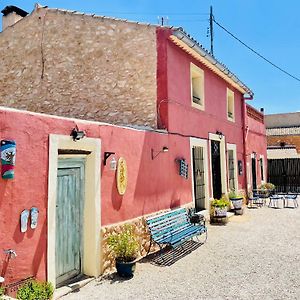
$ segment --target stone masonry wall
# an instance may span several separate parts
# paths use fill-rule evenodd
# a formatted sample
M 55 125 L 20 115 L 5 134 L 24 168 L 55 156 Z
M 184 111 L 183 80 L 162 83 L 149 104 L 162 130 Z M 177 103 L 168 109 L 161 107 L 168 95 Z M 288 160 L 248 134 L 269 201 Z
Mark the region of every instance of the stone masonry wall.
M 0 33 L 0 105 L 37 112 L 90 120 L 94 120 L 118 124 L 132 124 L 156 127 L 156 65 L 157 61 L 156 40 L 156 30 L 155 26 L 142 25 L 100 17 L 96 17 L 51 9 L 39 8 L 30 15 Z
M 108 237 L 112 234 L 116 234 L 121 232 L 125 224 L 125 223 L 108 226 L 101 229 L 102 251 L 102 273 L 105 274 L 113 271 L 115 266 L 115 259 L 113 254 L 107 243 Z M 127 222 L 126 223 L 127 224 L 133 225 L 135 229 L 135 234 L 137 238 L 138 242 L 140 246 L 139 253 L 139 257 L 144 257 L 147 253 L 149 249 L 150 243 L 150 237 L 144 217 L 141 217 Z M 159 250 L 159 247 L 154 243 L 151 247 L 151 253 L 155 251 Z

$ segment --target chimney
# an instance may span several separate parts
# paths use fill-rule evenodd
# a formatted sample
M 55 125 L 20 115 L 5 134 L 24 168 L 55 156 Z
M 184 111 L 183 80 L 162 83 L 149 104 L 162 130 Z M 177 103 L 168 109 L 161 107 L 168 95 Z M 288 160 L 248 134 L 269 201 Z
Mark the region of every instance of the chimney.
M 0 12 L 3 14 L 2 21 L 2 31 L 6 29 L 8 27 L 13 25 L 27 15 L 29 14 L 25 11 L 15 6 L 7 6 Z

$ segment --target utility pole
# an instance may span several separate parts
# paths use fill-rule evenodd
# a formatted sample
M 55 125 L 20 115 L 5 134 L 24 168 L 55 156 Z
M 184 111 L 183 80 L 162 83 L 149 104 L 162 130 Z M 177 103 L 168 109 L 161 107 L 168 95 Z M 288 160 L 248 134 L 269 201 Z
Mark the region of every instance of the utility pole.
M 209 29 L 210 33 L 211 46 L 210 53 L 213 55 L 211 56 L 215 55 L 213 53 L 213 22 L 214 18 L 213 13 L 213 9 L 211 5 L 210 8 L 210 31 Z
M 167 25 L 169 24 L 169 20 L 168 16 L 164 17 L 163 15 L 162 17 L 158 16 L 158 24 L 162 26 Z

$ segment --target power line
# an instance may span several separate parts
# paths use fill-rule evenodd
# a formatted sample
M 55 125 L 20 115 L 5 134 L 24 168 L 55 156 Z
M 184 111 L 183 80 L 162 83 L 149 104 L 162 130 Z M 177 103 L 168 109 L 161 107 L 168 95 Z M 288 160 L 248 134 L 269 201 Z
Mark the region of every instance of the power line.
M 223 26 L 214 19 L 216 18 L 213 18 L 213 22 L 222 29 L 236 40 L 247 48 L 261 58 L 271 65 L 287 75 L 292 78 L 300 82 L 300 79 L 297 77 L 286 71 L 272 62 L 268 59 L 262 55 L 252 48 L 242 41 L 228 30 Z

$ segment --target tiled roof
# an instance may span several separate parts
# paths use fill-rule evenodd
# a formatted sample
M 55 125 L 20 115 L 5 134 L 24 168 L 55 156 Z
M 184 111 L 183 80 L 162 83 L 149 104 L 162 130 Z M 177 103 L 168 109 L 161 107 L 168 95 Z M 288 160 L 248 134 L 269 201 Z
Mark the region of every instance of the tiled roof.
M 254 94 L 252 90 L 243 83 L 234 73 L 230 71 L 226 65 L 219 61 L 207 50 L 195 39 L 181 28 L 176 28 L 178 29 L 174 29 L 174 34 L 179 40 L 183 41 L 191 48 L 196 51 L 199 55 L 203 57 L 207 60 L 218 69 L 231 80 L 252 97 L 253 97 Z
M 277 136 L 294 135 L 300 135 L 300 126 L 296 126 L 298 127 L 290 127 L 272 128 L 267 128 L 266 131 L 266 135 L 269 136 Z
M 283 113 L 271 114 L 265 115 L 265 123 L 267 128 L 285 128 L 296 127 L 300 126 L 300 112 L 294 112 L 290 113 Z

